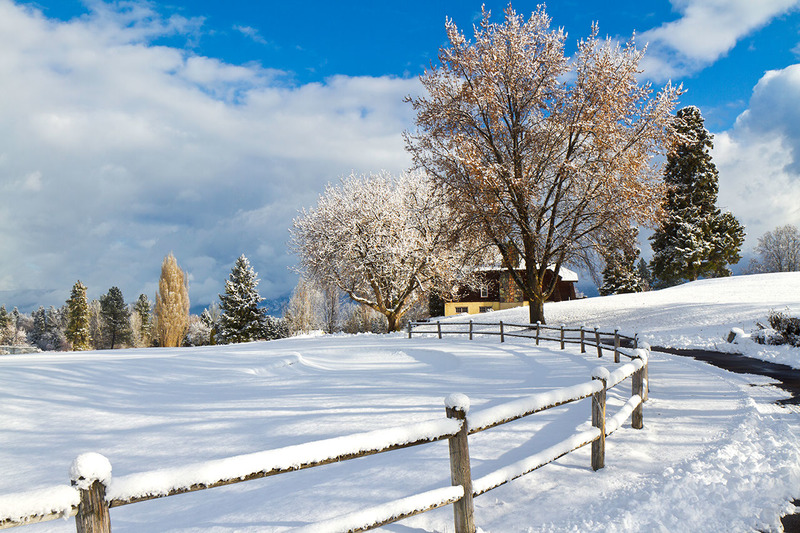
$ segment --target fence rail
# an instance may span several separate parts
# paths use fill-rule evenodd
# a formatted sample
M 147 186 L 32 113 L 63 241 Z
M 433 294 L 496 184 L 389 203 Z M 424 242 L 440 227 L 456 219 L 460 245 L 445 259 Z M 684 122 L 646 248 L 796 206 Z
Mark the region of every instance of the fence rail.
M 604 467 L 605 439 L 631 418 L 631 426 L 637 430 L 643 427 L 643 402 L 647 400 L 647 350 L 620 348 L 620 339 L 629 339 L 636 345 L 636 337 L 625 337 L 615 330 L 615 354 L 625 354 L 632 362 L 617 366 L 613 372 L 598 366 L 592 373 L 590 381 L 539 393 L 469 414 L 469 398 L 458 393 L 445 398 L 445 417 L 425 422 L 311 442 L 294 446 L 200 463 L 177 468 L 157 470 L 112 478 L 109 460 L 98 454 L 85 454 L 77 458 L 70 469 L 72 486 L 58 486 L 31 492 L 0 496 L 0 530 L 75 515 L 77 533 L 111 533 L 110 508 L 294 471 L 443 440 L 448 440 L 451 471 L 451 485 L 299 528 L 297 532 L 346 532 L 365 531 L 446 505 L 453 505 L 456 533 L 474 533 L 476 529 L 472 503 L 474 498 L 545 465 L 579 448 L 591 444 L 591 466 L 594 471 Z M 478 479 L 472 480 L 469 450 L 469 436 L 561 405 L 591 398 L 591 429 L 578 432 L 557 444 Z M 596 330 L 551 328 L 540 325 L 505 325 L 512 327 L 535 328 L 537 340 L 554 340 L 566 343 L 565 333 L 579 331 L 584 352 L 586 331 L 608 336 Z M 608 391 L 630 377 L 632 382 L 630 399 L 612 416 L 606 417 L 606 396 Z M 470 321 L 469 334 L 495 334 L 522 337 L 526 335 L 505 332 L 501 321 L 499 333 L 475 332 Z M 558 339 L 540 336 L 541 331 L 560 331 Z M 436 324 L 439 336 L 446 333 Z M 598 354 L 604 346 L 597 340 Z

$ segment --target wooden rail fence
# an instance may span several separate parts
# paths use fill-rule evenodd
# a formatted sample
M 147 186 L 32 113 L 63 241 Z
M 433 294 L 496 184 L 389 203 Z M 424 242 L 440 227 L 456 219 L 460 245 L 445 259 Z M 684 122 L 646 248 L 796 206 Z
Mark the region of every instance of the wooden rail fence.
M 310 533 L 366 531 L 449 504 L 453 504 L 456 533 L 474 533 L 476 529 L 472 499 L 533 471 L 587 444 L 591 444 L 591 468 L 597 470 L 605 466 L 605 438 L 631 418 L 631 427 L 643 428 L 643 404 L 648 398 L 648 350 L 621 348 L 620 339 L 636 341 L 636 337 L 625 337 L 615 332 L 614 353 L 626 355 L 631 361 L 610 371 L 602 366 L 593 370 L 590 381 L 536 394 L 469 414 L 469 398 L 459 393 L 445 398 L 445 418 L 335 438 L 175 468 L 112 477 L 110 462 L 98 454 L 85 454 L 77 458 L 70 470 L 72 486 L 61 485 L 35 491 L 0 496 L 0 529 L 75 516 L 77 533 L 110 533 L 111 527 L 110 508 L 261 478 L 448 439 L 451 471 L 451 485 L 299 528 L 292 531 Z M 579 431 L 557 444 L 478 479 L 472 479 L 468 436 L 562 405 L 591 397 L 591 429 Z M 499 325 L 499 334 L 473 330 L 473 324 L 469 323 L 469 334 L 498 334 L 502 336 L 527 337 L 514 329 L 521 327 L 534 328 L 536 340 L 558 340 L 562 345 L 573 341 L 564 335 L 577 330 L 554 328 L 561 333 L 558 338 L 539 336 L 545 326 Z M 629 377 L 632 382 L 630 399 L 610 418 L 606 412 L 606 393 Z M 590 342 L 583 339 L 587 330 L 579 328 L 582 353 Z M 609 334 L 592 330 L 601 356 L 600 336 Z M 107 466 L 107 472 L 98 474 L 97 463 Z M 445 334 L 440 324 L 435 324 L 439 335 Z

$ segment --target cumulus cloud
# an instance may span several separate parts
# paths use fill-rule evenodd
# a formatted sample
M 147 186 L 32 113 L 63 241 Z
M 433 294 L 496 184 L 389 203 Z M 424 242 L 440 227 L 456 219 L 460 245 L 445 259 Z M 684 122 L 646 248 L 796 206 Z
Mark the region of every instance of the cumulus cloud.
M 643 63 L 647 75 L 653 79 L 664 80 L 694 73 L 711 64 L 731 50 L 741 38 L 764 26 L 773 19 L 799 6 L 799 0 L 671 0 L 674 9 L 680 13 L 680 18 L 637 35 L 637 43 L 648 43 L 648 52 Z
M 733 128 L 716 136 L 713 156 L 720 173 L 720 204 L 730 209 L 746 226 L 748 237 L 745 249 L 754 245 L 758 237 L 778 226 L 790 224 L 800 225 L 800 110 L 796 104 L 800 99 L 800 63 L 781 70 L 767 72 L 755 87 L 747 110 L 739 116 Z
M 347 173 L 385 169 L 398 172 L 410 164 L 400 133 L 411 126 L 413 113 L 402 97 L 418 92 L 417 80 L 341 76 L 319 83 L 297 86 L 288 85 L 289 74 L 254 65 L 238 66 L 171 47 L 153 45 L 150 41 L 164 35 L 185 35 L 189 40 L 202 24 L 202 19 L 163 18 L 145 3 L 93 4 L 91 14 L 66 22 L 50 20 L 37 11 L 0 0 L 0 120 L 4 126 L 0 131 L 0 253 L 6 259 L 0 272 L 0 290 L 57 289 L 66 298 L 74 281 L 81 278 L 95 298 L 116 284 L 131 301 L 142 291 L 153 298 L 162 258 L 172 250 L 189 275 L 192 303 L 209 303 L 219 293 L 236 257 L 245 252 L 262 277 L 262 294 L 271 298 L 291 290 L 294 278 L 288 268 L 295 262 L 285 249 L 290 223 L 298 208 L 313 204 L 325 183 Z

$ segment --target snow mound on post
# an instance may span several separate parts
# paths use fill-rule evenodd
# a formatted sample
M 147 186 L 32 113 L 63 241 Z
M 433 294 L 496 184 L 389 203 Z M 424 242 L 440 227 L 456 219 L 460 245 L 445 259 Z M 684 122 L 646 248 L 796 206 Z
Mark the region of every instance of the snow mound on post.
M 112 470 L 111 464 L 107 458 L 99 453 L 91 452 L 79 455 L 72 463 L 69 471 L 70 479 L 74 485 L 81 489 L 88 489 L 96 479 L 107 486 L 111 478 Z
M 610 374 L 609 370 L 604 367 L 597 367 L 592 370 L 591 377 L 594 379 L 598 379 L 606 381 L 610 380 Z
M 460 393 L 452 393 L 445 398 L 445 406 L 450 409 L 464 412 L 466 415 L 469 411 L 470 407 L 470 401 L 469 397 L 464 394 Z

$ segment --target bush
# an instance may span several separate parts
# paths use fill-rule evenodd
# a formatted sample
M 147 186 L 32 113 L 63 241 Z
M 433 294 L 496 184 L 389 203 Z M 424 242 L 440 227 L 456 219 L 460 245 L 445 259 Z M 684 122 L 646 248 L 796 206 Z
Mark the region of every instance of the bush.
M 772 329 L 778 332 L 783 339 L 785 343 L 800 347 L 800 318 L 790 316 L 786 313 L 771 311 L 768 317 L 768 321 Z

